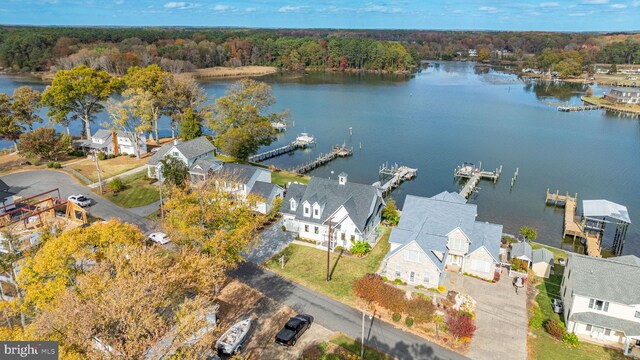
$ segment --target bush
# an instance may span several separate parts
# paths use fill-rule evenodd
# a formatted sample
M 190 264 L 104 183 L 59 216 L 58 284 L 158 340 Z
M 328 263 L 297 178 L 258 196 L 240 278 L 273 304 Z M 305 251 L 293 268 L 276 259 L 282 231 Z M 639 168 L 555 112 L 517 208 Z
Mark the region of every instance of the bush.
M 368 253 L 371 249 L 371 245 L 368 242 L 361 240 L 357 241 L 351 241 L 352 245 L 352 246 L 350 250 L 353 255 L 357 257 L 359 257 L 363 256 Z
M 394 280 L 394 284 L 398 285 L 402 285 L 404 282 L 401 280 L 403 279 L 397 278 Z
M 563 336 L 562 340 L 564 343 L 568 345 L 573 347 L 577 347 L 579 344 L 579 340 L 576 334 L 574 333 L 567 333 Z
M 387 201 L 387 202 L 381 213 L 381 219 L 386 222 L 391 226 L 396 226 L 398 223 L 400 218 L 397 210 L 396 205 L 394 200 L 391 199 Z
M 456 338 L 462 341 L 469 341 L 473 337 L 476 327 L 473 320 L 471 315 L 467 313 L 457 311 L 459 312 L 450 312 L 447 317 L 446 322 L 448 329 L 449 333 Z
M 495 271 L 494 275 L 493 282 L 498 282 L 500 279 L 501 274 L 500 271 Z
M 405 324 L 407 327 L 411 327 L 414 323 L 414 322 L 413 318 L 409 317 L 408 316 L 405 320 Z
M 101 152 L 100 151 L 97 155 L 98 160 L 105 160 L 106 158 L 106 157 L 105 153 Z
M 446 292 L 446 287 L 443 285 L 439 285 L 437 289 L 441 294 Z
M 334 249 L 335 252 L 342 252 L 343 248 L 342 246 L 336 246 Z
M 532 313 L 529 322 L 529 326 L 533 329 L 538 329 L 542 328 L 545 319 L 541 309 L 539 306 L 536 305 L 532 307 Z
M 117 193 L 123 190 L 124 189 L 124 185 L 121 179 L 119 178 L 115 178 L 108 183 L 108 186 L 111 191 L 115 193 Z
M 286 226 L 284 224 L 283 226 L 282 224 L 281 229 L 283 232 L 287 230 Z
M 77 150 L 73 150 L 69 152 L 68 153 L 69 156 L 80 157 L 84 157 L 85 155 L 86 154 L 82 151 Z
M 566 332 L 566 328 L 564 324 L 558 320 L 553 319 L 555 320 L 549 320 L 544 323 L 544 325 L 545 331 L 555 338 L 559 340 L 562 340 Z
M 412 317 L 412 323 L 414 319 L 417 323 L 427 323 L 432 322 L 435 311 L 435 307 L 429 297 L 415 297 L 408 301 L 407 302 L 407 311 Z
M 368 274 L 354 282 L 353 287 L 356 295 L 365 300 L 377 303 L 379 305 L 394 312 L 400 313 L 405 311 L 407 302 L 403 291 L 391 285 L 385 283 L 379 275 L 375 274 Z
M 393 321 L 397 322 L 400 321 L 401 318 L 401 314 L 397 313 L 393 313 L 392 317 Z
M 58 162 L 50 161 L 47 163 L 47 167 L 49 168 L 60 169 L 62 167 L 60 163 Z
M 382 276 L 381 278 L 384 282 L 388 282 L 388 278 L 386 276 Z

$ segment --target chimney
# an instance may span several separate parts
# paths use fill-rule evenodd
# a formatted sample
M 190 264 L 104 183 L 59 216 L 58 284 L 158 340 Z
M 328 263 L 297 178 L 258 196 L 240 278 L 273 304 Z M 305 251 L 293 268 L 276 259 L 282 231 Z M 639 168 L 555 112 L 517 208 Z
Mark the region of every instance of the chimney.
M 174 145 L 178 145 L 179 141 L 178 138 L 175 138 L 173 141 Z
M 338 177 L 338 183 L 341 185 L 345 185 L 347 183 L 347 179 L 348 175 L 344 172 L 342 172 Z
M 111 135 L 112 137 L 114 150 L 113 151 L 115 155 L 118 155 L 119 153 L 119 149 L 117 137 L 117 133 L 114 131 L 112 131 Z

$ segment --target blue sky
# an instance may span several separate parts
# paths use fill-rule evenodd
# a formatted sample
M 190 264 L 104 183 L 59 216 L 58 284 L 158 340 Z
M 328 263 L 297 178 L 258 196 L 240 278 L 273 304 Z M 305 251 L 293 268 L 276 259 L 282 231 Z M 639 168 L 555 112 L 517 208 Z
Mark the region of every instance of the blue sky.
M 185 26 L 219 26 L 305 28 L 437 29 L 539 30 L 574 31 L 627 31 L 640 30 L 640 0 L 511 0 L 492 1 L 470 0 L 457 1 L 427 0 L 418 1 L 402 0 L 374 1 L 368 0 L 339 1 L 335 0 L 297 1 L 271 0 L 185 0 L 163 1 L 151 0 L 1 0 L 0 5 L 0 24 L 65 25 L 105 25 L 150 26 L 174 25 Z

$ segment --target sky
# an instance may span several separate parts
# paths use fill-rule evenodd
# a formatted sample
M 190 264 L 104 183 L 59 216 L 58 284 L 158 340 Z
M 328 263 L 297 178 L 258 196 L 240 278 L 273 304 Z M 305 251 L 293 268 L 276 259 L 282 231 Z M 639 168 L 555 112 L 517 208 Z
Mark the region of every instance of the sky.
M 534 30 L 557 31 L 640 31 L 640 0 L 502 0 L 498 1 L 478 0 L 417 0 L 394 0 L 382 1 L 360 0 L 341 1 L 335 0 L 300 0 L 296 1 L 276 0 L 193 0 L 178 1 L 156 0 L 0 0 L 0 24 L 33 25 L 104 25 L 127 26 L 197 26 L 216 27 L 223 26 L 269 28 L 336 28 L 359 29 L 442 29 L 465 30 Z

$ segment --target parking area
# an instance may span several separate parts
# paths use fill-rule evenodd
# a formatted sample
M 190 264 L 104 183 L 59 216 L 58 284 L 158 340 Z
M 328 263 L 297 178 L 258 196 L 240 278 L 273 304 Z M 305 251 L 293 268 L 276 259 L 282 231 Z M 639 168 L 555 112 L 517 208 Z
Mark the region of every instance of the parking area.
M 282 221 L 275 221 L 273 224 L 263 230 L 254 247 L 250 249 L 247 259 L 255 263 L 260 264 L 271 258 L 282 250 L 295 239 L 296 234 L 292 232 L 282 230 Z
M 326 341 L 333 336 L 334 332 L 327 329 L 315 322 L 302 336 L 294 347 L 285 347 L 275 344 L 274 340 L 277 333 L 291 316 L 297 315 L 295 311 L 289 307 L 279 304 L 255 290 L 237 281 L 233 281 L 222 289 L 217 301 L 220 306 L 218 316 L 220 323 L 215 333 L 216 337 L 224 332 L 230 326 L 236 322 L 250 317 L 253 321 L 249 341 L 244 345 L 243 355 L 257 359 L 298 359 L 305 348 L 311 344 Z
M 525 290 L 516 293 L 506 270 L 503 270 L 500 281 L 493 283 L 455 273 L 447 273 L 445 287 L 449 290 L 453 290 L 468 294 L 477 301 L 476 308 L 476 324 L 477 328 L 468 353 L 466 354 L 469 358 L 481 360 L 487 359 L 514 359 L 518 360 L 527 358 L 527 342 L 528 320 L 526 306 L 527 295 Z

